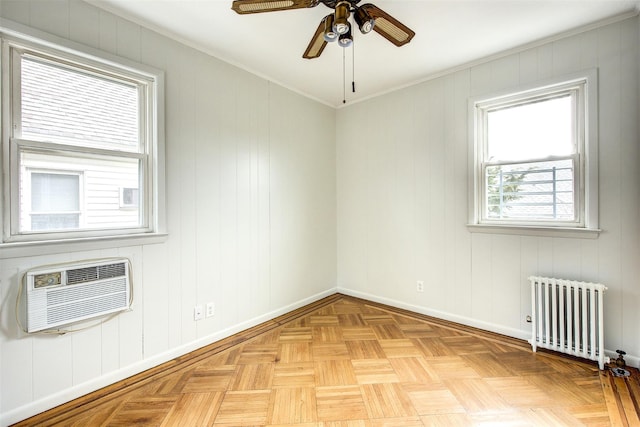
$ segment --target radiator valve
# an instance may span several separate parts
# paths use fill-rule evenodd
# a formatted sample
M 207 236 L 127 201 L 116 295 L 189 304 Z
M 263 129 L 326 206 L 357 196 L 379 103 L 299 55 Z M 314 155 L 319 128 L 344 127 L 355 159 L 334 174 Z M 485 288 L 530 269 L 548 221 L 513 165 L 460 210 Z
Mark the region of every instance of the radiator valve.
M 617 359 L 615 361 L 616 366 L 619 368 L 624 368 L 626 365 L 626 363 L 623 356 L 627 353 L 626 352 L 622 350 L 616 350 L 616 351 L 619 355 Z

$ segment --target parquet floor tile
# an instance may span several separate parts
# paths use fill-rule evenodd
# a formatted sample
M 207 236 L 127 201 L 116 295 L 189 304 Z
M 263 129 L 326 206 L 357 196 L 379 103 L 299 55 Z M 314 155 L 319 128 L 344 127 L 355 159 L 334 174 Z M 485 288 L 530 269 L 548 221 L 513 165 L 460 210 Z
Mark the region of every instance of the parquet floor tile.
M 216 392 L 212 393 L 191 393 L 181 394 L 179 399 L 164 419 L 161 425 L 162 427 L 177 426 L 201 426 L 213 424 L 224 396 L 224 392 Z
M 429 383 L 438 381 L 439 377 L 423 357 L 419 356 L 415 357 L 401 357 L 388 359 L 397 375 L 400 382 L 405 383 Z
M 351 359 L 338 359 L 336 360 L 326 360 L 315 362 L 316 384 L 320 386 L 355 385 L 353 384 L 358 384 L 358 382 Z
M 290 343 L 286 343 L 280 344 L 279 349 L 278 357 L 275 361 L 283 364 L 300 362 L 313 361 L 312 352 L 312 344 L 309 342 L 292 342 Z
M 313 341 L 318 343 L 325 342 L 340 342 L 344 341 L 342 329 L 340 327 L 332 326 L 325 326 L 323 327 L 314 327 L 313 332 Z
M 252 390 L 261 390 L 270 389 L 272 386 L 274 367 L 275 363 L 257 363 L 255 364 L 249 364 L 237 365 L 233 378 L 229 384 L 228 389 L 233 391 Z
M 348 314 L 338 314 L 339 324 L 341 326 L 365 326 L 366 324 L 361 314 L 352 313 L 352 314 L 346 313 Z
M 336 326 L 339 324 L 339 320 L 338 315 L 332 314 L 330 315 L 324 315 L 310 316 L 310 324 L 314 326 Z
M 269 405 L 271 398 L 271 390 L 256 390 L 254 391 L 228 391 L 224 397 L 215 420 L 215 425 L 226 426 L 258 426 L 267 424 L 267 417 L 269 410 Z
M 466 413 L 465 409 L 460 403 L 456 397 L 443 383 L 437 382 L 429 383 L 416 383 L 404 386 L 405 391 L 407 392 L 418 414 L 422 416 L 427 415 Z
M 364 402 L 364 398 L 359 385 L 343 385 L 339 386 L 316 387 L 316 395 L 318 415 L 318 420 L 323 421 L 334 421 L 351 420 L 368 419 L 367 412 Z
M 425 359 L 428 364 L 438 377 L 440 379 L 460 378 L 479 377 L 479 375 L 462 357 L 456 356 L 444 356 L 442 357 L 429 357 Z
M 379 340 L 380 345 L 384 353 L 387 358 L 409 357 L 414 356 L 414 357 L 421 356 L 422 352 L 415 346 L 411 340 L 407 339 L 385 339 L 383 340 Z
M 358 384 L 394 383 L 399 382 L 399 379 L 389 360 L 385 359 L 359 359 L 351 361 Z
M 112 414 L 108 421 L 108 426 L 129 426 L 134 424 L 141 425 L 159 425 L 168 414 L 179 399 L 179 394 L 172 396 L 161 396 L 139 397 L 122 403 Z
M 379 341 L 377 340 L 350 340 L 345 342 L 348 349 L 349 359 L 365 359 L 376 358 L 383 359 L 387 357 Z
M 485 378 L 496 377 L 498 378 L 507 377 L 511 375 L 515 375 L 496 355 L 490 352 L 478 352 L 480 353 L 467 354 L 461 355 L 461 359 L 470 367 L 481 376 Z
M 296 363 L 276 364 L 274 371 L 272 387 L 277 388 L 313 387 L 318 383 L 316 377 L 314 366 L 314 362 L 302 362 Z
M 306 341 L 313 341 L 313 327 L 291 327 L 289 328 L 284 328 L 279 335 L 279 342 L 288 342 L 295 341 L 293 342 Z
M 343 342 L 344 343 L 323 343 L 317 344 L 313 346 L 313 361 L 327 360 L 346 359 L 350 359 L 349 351 L 347 347 L 347 344 Z
M 361 390 L 367 411 L 370 419 L 391 418 L 398 418 L 417 415 L 417 411 L 411 402 L 411 400 L 400 384 L 396 383 L 375 383 L 371 384 L 366 384 L 361 386 Z
M 245 345 L 237 364 L 245 364 L 266 363 L 273 362 L 277 359 L 278 348 L 277 344 L 249 344 Z
M 482 378 L 456 378 L 443 381 L 445 385 L 470 415 L 491 413 L 502 414 L 513 412 L 513 407 L 506 402 L 498 393 L 494 392 L 493 388 Z
M 490 386 L 492 390 L 511 406 L 516 407 L 545 407 L 554 405 L 554 401 L 551 396 L 542 389 L 531 383 L 528 378 L 518 377 L 504 377 L 500 378 L 492 377 L 490 378 L 485 378 L 486 383 Z
M 342 333 L 344 341 L 351 340 L 375 340 L 376 338 L 374 331 L 368 326 L 348 326 L 342 327 Z
M 226 391 L 237 367 L 232 365 L 228 365 L 218 368 L 211 369 L 207 368 L 199 368 L 191 371 L 187 377 L 183 376 L 182 381 L 175 389 L 181 393 L 201 393 L 219 391 Z
M 271 394 L 271 400 L 269 404 L 269 411 L 267 419 L 267 424 L 294 424 L 314 422 L 317 420 L 317 415 L 315 387 L 305 387 L 303 388 L 282 388 L 274 389 Z
M 631 378 L 616 378 L 608 371 L 599 371 L 594 363 L 547 352 L 532 353 L 528 343 L 342 295 L 335 295 L 192 353 L 20 423 L 20 426 L 179 426 L 358 427 L 475 426 L 640 426 L 638 414 L 640 387 L 637 370 Z

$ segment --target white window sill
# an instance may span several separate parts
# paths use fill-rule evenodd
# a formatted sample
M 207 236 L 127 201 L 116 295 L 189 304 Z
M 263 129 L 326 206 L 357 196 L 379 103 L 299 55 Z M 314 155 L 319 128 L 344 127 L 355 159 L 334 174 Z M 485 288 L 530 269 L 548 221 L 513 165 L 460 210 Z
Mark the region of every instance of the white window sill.
M 129 235 L 72 239 L 52 241 L 25 242 L 7 243 L 0 244 L 0 259 L 12 258 L 71 252 L 95 250 L 132 246 L 163 243 L 167 240 L 168 233 L 143 233 Z
M 473 233 L 505 234 L 547 237 L 574 238 L 596 239 L 602 231 L 601 229 L 573 228 L 567 227 L 553 227 L 531 226 L 507 225 L 479 224 L 466 224 L 469 231 Z

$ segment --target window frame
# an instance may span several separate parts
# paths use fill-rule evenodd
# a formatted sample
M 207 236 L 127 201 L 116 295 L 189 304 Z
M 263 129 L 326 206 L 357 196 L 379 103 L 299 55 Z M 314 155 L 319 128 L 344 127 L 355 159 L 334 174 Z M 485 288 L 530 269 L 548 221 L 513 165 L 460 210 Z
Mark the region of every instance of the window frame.
M 0 158 L 3 172 L 0 177 L 3 194 L 0 215 L 2 230 L 0 237 L 0 258 L 23 255 L 22 248 L 30 248 L 29 253 L 38 253 L 32 248 L 42 246 L 41 252 L 50 253 L 44 246 L 51 248 L 52 244 L 64 251 L 64 243 L 71 244 L 98 241 L 104 247 L 164 241 L 166 234 L 164 163 L 164 73 L 152 67 L 94 49 L 54 36 L 4 21 L 0 31 L 1 54 L 0 58 L 1 74 L 2 129 Z M 20 116 L 19 96 L 14 96 L 15 90 L 20 90 L 18 69 L 14 56 L 24 53 L 69 65 L 82 71 L 137 82 L 144 96 L 139 97 L 139 131 L 143 134 L 140 139 L 142 148 L 139 153 L 69 145 L 57 142 L 32 141 L 20 138 L 19 130 L 14 127 Z M 148 158 L 140 163 L 140 190 L 144 194 L 141 204 L 144 214 L 139 227 L 123 229 L 111 228 L 22 233 L 17 229 L 20 212 L 18 190 L 20 170 L 19 151 L 25 148 L 29 151 L 41 151 L 51 154 L 88 157 L 93 156 L 140 157 L 141 153 Z
M 469 99 L 470 183 L 468 228 L 473 232 L 544 235 L 552 235 L 574 237 L 596 237 L 600 231 L 598 227 L 598 179 L 597 164 L 598 160 L 597 117 L 597 70 L 594 69 L 484 96 L 473 97 Z M 539 161 L 564 160 L 570 158 L 574 166 L 574 205 L 575 217 L 573 221 L 535 219 L 531 220 L 521 219 L 488 218 L 485 175 L 487 167 L 504 164 L 521 164 Z M 488 160 L 487 116 L 490 111 L 500 107 L 528 104 L 537 100 L 551 99 L 570 92 L 573 100 L 576 145 L 573 155 L 551 156 L 511 161 L 492 161 Z

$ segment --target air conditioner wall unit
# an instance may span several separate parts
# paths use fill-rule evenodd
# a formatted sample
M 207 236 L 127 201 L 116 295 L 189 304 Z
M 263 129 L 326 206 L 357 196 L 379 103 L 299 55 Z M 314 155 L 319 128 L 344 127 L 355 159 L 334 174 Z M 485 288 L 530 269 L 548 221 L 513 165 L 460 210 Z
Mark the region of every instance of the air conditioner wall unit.
M 25 272 L 26 302 L 26 332 L 34 332 L 58 327 L 108 314 L 129 309 L 131 296 L 130 263 L 127 258 L 112 258 L 96 261 L 80 261 L 75 263 L 35 268 Z

